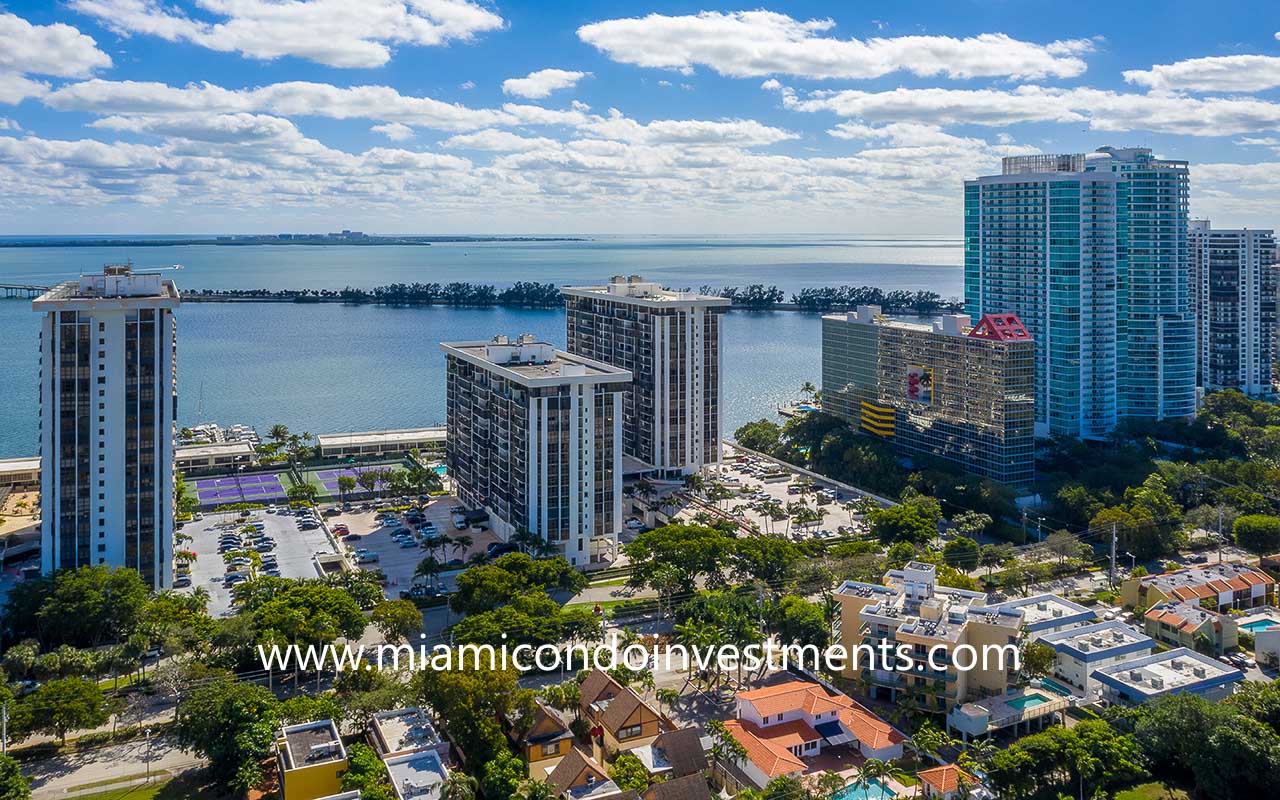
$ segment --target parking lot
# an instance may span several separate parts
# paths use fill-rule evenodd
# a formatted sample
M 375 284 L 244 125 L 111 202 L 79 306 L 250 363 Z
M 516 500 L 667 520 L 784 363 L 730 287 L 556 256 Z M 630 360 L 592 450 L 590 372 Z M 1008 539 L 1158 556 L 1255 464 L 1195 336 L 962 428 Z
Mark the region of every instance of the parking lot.
M 746 458 L 741 463 L 734 460 L 739 452 L 726 445 L 724 464 L 720 472 L 705 475 L 707 486 L 719 482 L 735 493 L 733 497 L 711 504 L 720 510 L 745 519 L 758 527 L 761 532 L 789 536 L 794 539 L 829 538 L 845 533 L 865 531 L 865 526 L 858 514 L 851 514 L 845 506 L 857 498 L 842 488 L 828 482 L 813 480 L 794 470 L 764 459 Z M 790 504 L 801 503 L 821 515 L 821 520 L 800 525 L 788 518 L 771 520 L 753 507 L 768 501 L 777 501 L 785 511 Z M 679 518 L 689 520 L 701 509 L 693 505 L 679 513 Z M 825 494 L 820 498 L 817 491 L 802 492 L 800 487 L 810 483 Z
M 345 524 L 351 533 L 342 540 L 350 558 L 360 569 L 371 570 L 381 569 L 388 579 L 384 592 L 389 599 L 399 599 L 400 593 L 413 585 L 416 567 L 428 555 L 434 555 L 439 562 L 457 562 L 441 575 L 440 583 L 449 591 L 453 588 L 452 577 L 474 553 L 483 553 L 489 544 L 500 541 L 492 531 L 473 528 L 461 531 L 454 527 L 451 510 L 458 502 L 451 494 L 433 498 L 424 510 L 424 518 L 434 525 L 437 532 L 453 539 L 464 535 L 471 538 L 472 544 L 463 547 L 452 544 L 432 551 L 419 546 L 404 547 L 392 537 L 392 531 L 405 525 L 404 514 L 398 515 L 397 525 L 381 525 L 374 510 L 361 510 L 358 505 L 353 511 L 325 518 L 331 527 Z M 359 562 L 355 556 L 356 549 L 365 549 L 376 556 L 376 561 Z
M 191 585 L 176 590 L 191 593 L 197 585 L 204 587 L 210 593 L 209 613 L 214 617 L 228 615 L 231 610 L 231 594 L 225 583 L 227 570 L 223 557 L 219 552 L 219 537 L 224 533 L 236 531 L 247 523 L 235 513 L 206 513 L 201 520 L 186 523 L 180 531 L 192 537 L 192 541 L 182 543 L 178 549 L 193 551 L 198 558 L 191 566 Z M 275 540 L 276 547 L 269 552 L 275 556 L 281 578 L 314 578 L 320 576 L 313 557 L 318 553 L 333 553 L 334 549 L 322 528 L 306 531 L 300 530 L 294 515 L 272 514 L 263 509 L 251 513 L 249 520 L 261 521 L 264 526 L 264 534 Z

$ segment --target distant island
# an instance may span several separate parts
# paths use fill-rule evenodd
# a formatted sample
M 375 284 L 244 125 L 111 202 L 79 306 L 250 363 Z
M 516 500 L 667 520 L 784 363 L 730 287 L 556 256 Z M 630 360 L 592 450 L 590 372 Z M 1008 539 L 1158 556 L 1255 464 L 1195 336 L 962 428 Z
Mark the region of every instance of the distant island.
M 137 247 L 202 246 L 250 246 L 273 245 L 296 246 L 346 245 L 363 246 L 427 246 L 438 243 L 537 242 L 560 242 L 587 241 L 578 237 L 431 235 L 392 236 L 367 234 L 359 231 L 344 230 L 339 232 L 321 234 L 293 233 L 258 235 L 235 235 L 194 238 L 160 238 L 152 239 L 112 238 L 89 239 L 81 238 L 41 238 L 0 240 L 0 248 L 71 247 Z

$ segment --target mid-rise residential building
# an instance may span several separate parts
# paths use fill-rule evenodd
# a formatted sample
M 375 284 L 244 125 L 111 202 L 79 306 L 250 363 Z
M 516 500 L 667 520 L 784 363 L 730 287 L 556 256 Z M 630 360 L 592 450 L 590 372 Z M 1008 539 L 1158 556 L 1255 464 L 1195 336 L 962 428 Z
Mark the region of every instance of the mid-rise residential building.
M 1236 389 L 1254 397 L 1273 395 L 1278 280 L 1274 231 L 1259 229 L 1214 229 L 1209 220 L 1192 220 L 1189 232 L 1192 307 L 1197 321 L 1197 376 L 1199 385 L 1206 389 Z
M 623 393 L 632 375 L 625 370 L 560 350 L 526 335 L 513 340 L 501 335 L 490 341 L 441 343 L 447 362 L 447 465 L 461 502 L 469 508 L 487 510 L 495 531 L 504 541 L 520 531 L 532 532 L 555 547 L 571 564 L 581 567 L 614 559 L 621 524 L 622 471 L 620 449 Z
M 1124 607 L 1146 609 L 1166 601 L 1182 601 L 1200 606 L 1208 600 L 1220 614 L 1233 609 L 1242 610 L 1275 604 L 1277 581 L 1261 569 L 1242 563 L 1222 562 L 1203 566 L 1191 567 L 1164 573 L 1130 578 L 1121 584 L 1121 596 Z
M 624 393 L 622 420 L 622 448 L 628 459 L 628 472 L 651 471 L 664 477 L 693 473 L 706 465 L 719 463 L 721 457 L 722 387 L 721 375 L 722 317 L 732 302 L 724 298 L 672 291 L 637 277 L 614 276 L 607 285 L 564 287 L 567 313 L 567 351 L 629 371 L 634 378 Z
M 1144 624 L 1147 634 L 1163 644 L 1173 647 L 1184 647 L 1215 655 L 1219 655 L 1238 646 L 1238 625 L 1230 614 L 1211 611 L 1195 603 L 1179 601 L 1163 601 L 1152 606 L 1144 616 Z
M 282 727 L 277 737 L 275 748 L 282 800 L 311 800 L 337 794 L 342 790 L 341 780 L 348 767 L 348 756 L 335 724 L 331 719 Z
M 1100 687 L 1102 699 L 1114 704 L 1136 705 L 1164 695 L 1178 693 L 1193 693 L 1214 701 L 1230 696 L 1239 682 L 1245 678 L 1242 672 L 1215 659 L 1186 648 L 1176 648 L 1094 670 L 1092 677 Z
M 881 585 L 846 580 L 835 592 L 841 608 L 840 642 L 851 655 L 843 677 L 862 681 L 876 693 L 896 701 L 900 695 L 910 695 L 919 709 L 940 714 L 969 699 L 1004 694 L 1016 677 L 1013 659 L 989 658 L 969 669 L 959 669 L 953 659 L 957 649 L 966 644 L 980 651 L 985 646 L 1017 647 L 1022 638 L 1023 612 L 987 605 L 985 593 L 938 585 L 935 565 L 911 561 L 899 570 L 888 570 Z M 917 669 L 907 669 L 891 654 L 888 664 L 879 657 L 880 642 L 887 642 L 891 653 L 900 645 L 909 645 Z M 861 646 L 865 646 L 854 664 L 852 654 Z M 940 664 L 946 668 L 938 671 L 931 667 Z M 935 656 L 931 665 L 928 660 L 931 653 Z
M 40 395 L 42 563 L 43 572 L 96 564 L 136 569 L 148 585 L 164 589 L 172 585 L 174 517 L 174 452 L 176 405 L 176 325 L 173 312 L 181 303 L 176 285 L 158 272 L 138 272 L 122 264 L 60 284 L 33 301 L 33 310 L 42 313 Z
M 1012 157 L 1004 159 L 1002 173 L 965 182 L 965 307 L 974 316 L 996 312 L 1017 314 L 1037 342 L 1036 413 L 1037 433 L 1102 438 L 1124 417 L 1159 419 L 1195 414 L 1195 323 L 1190 308 L 1189 254 L 1187 237 L 1189 178 L 1187 162 L 1156 159 L 1148 148 L 1101 148 L 1090 154 Z
M 1011 484 L 1026 484 L 1034 478 L 1034 414 L 1035 342 L 1014 315 L 988 314 L 971 327 L 966 315 L 948 315 L 929 325 L 886 319 L 878 306 L 860 306 L 852 313 L 823 316 L 822 392 L 825 410 L 847 420 L 864 433 L 888 439 L 902 455 L 941 458 L 958 464 L 965 470 Z
M 1096 670 L 1151 654 L 1155 644 L 1151 637 L 1139 633 L 1122 621 L 1111 620 L 1053 632 L 1040 637 L 1039 641 L 1053 648 L 1056 654 L 1054 677 L 1070 686 L 1087 699 L 1093 700 L 1099 689 L 1091 677 Z

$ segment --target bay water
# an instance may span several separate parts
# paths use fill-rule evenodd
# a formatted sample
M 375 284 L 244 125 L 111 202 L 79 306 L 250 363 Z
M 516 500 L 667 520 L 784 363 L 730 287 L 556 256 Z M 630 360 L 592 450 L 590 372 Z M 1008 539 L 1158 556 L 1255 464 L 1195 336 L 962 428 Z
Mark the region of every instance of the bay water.
M 601 283 L 614 274 L 637 274 L 676 288 L 776 285 L 789 294 L 809 286 L 870 285 L 885 289 L 930 290 L 949 298 L 962 295 L 961 249 L 956 239 L 835 236 L 739 237 L 595 237 L 575 242 L 475 242 L 409 246 L 201 246 L 0 248 L 0 283 L 51 284 L 131 258 L 139 269 L 182 263 L 172 275 L 180 289 L 337 289 L 349 286 L 366 288 L 393 283 L 466 281 L 503 287 L 519 280 L 567 284 Z M 276 421 L 312 433 L 403 428 L 444 423 L 444 359 L 437 346 L 441 340 L 484 340 L 497 333 L 530 333 L 561 345 L 564 340 L 564 311 L 503 308 L 401 308 L 323 304 L 190 302 L 178 311 L 179 423 L 248 423 L 263 431 Z M 725 434 L 751 419 L 776 418 L 776 407 L 796 399 L 804 382 L 820 383 L 820 316 L 792 311 L 732 312 L 726 316 L 723 351 Z M 0 459 L 38 453 L 38 318 L 27 300 L 0 300 Z

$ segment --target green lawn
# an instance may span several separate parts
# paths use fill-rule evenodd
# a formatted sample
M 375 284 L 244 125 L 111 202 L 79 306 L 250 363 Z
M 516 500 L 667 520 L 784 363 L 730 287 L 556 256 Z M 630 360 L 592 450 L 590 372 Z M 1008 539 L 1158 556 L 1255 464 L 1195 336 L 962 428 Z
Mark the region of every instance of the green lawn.
M 1156 781 L 1137 786 L 1129 790 L 1118 792 L 1115 796 L 1115 800 L 1188 800 L 1188 794 L 1179 788 Z

